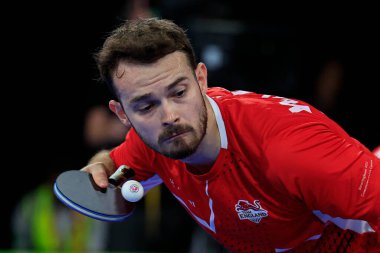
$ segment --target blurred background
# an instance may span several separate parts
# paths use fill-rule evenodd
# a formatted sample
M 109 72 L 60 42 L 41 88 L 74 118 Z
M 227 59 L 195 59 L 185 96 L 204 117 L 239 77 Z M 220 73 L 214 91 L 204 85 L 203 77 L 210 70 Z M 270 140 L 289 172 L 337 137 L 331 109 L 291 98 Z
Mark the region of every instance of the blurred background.
M 2 194 L 0 225 L 0 250 L 9 251 L 20 249 L 50 252 L 98 252 L 102 251 L 135 252 L 226 252 L 200 230 L 170 193 L 163 186 L 151 192 L 140 204 L 136 213 L 127 222 L 111 224 L 97 221 L 72 213 L 52 196 L 52 185 L 58 173 L 71 169 L 81 169 L 96 150 L 112 147 L 126 134 L 115 117 L 108 112 L 107 106 L 110 95 L 104 84 L 95 81 L 98 77 L 93 55 L 109 32 L 125 19 L 141 16 L 157 16 L 173 20 L 187 30 L 199 60 L 206 63 L 209 73 L 209 85 L 302 99 L 314 105 L 336 121 L 352 135 L 372 150 L 380 144 L 379 99 L 376 92 L 379 84 L 379 60 L 378 17 L 371 6 L 336 6 L 320 3 L 316 6 L 261 6 L 241 0 L 230 1 L 170 0 L 117 0 L 84 4 L 77 1 L 25 2 L 3 3 L 2 37 L 3 109 L 3 161 L 1 190 Z

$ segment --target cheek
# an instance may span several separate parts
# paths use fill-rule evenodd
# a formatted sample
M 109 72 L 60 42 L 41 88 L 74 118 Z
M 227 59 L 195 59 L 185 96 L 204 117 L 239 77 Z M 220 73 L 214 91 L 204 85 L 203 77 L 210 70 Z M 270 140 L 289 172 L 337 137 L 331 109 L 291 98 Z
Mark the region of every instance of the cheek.
M 194 90 L 192 96 L 189 96 L 185 105 L 183 106 L 186 108 L 181 108 L 182 112 L 183 110 L 187 116 L 186 118 L 190 118 L 190 120 L 191 120 L 195 119 L 192 117 L 198 118 L 201 111 L 203 107 L 203 97 L 200 92 L 199 90 Z M 191 115 L 191 117 L 188 116 Z
M 197 97 L 195 101 L 197 101 L 191 106 L 193 107 L 189 110 L 187 110 L 191 113 L 191 117 L 194 119 L 199 119 L 201 114 L 202 110 L 204 110 L 204 106 L 202 98 Z
M 134 127 L 137 132 L 145 138 L 143 139 L 149 140 L 154 139 L 158 134 L 159 126 L 157 125 L 157 121 L 154 120 L 153 117 L 152 118 L 135 121 Z

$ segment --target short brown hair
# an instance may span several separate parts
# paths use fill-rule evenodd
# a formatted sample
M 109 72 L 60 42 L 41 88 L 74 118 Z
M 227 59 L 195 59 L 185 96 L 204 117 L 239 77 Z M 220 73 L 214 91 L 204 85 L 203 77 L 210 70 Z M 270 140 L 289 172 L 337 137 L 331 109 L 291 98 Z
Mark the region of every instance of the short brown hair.
M 155 18 L 147 18 L 143 19 L 127 20 L 120 26 L 111 32 L 105 41 L 102 48 L 95 55 L 95 60 L 97 64 L 101 79 L 108 85 L 114 95 L 117 95 L 114 89 L 112 81 L 112 73 L 115 69 L 120 61 L 124 60 L 135 63 L 152 63 L 167 55 L 176 51 L 181 51 L 185 53 L 190 65 L 194 70 L 196 67 L 196 63 L 194 51 L 185 31 L 180 27 L 170 20 Z

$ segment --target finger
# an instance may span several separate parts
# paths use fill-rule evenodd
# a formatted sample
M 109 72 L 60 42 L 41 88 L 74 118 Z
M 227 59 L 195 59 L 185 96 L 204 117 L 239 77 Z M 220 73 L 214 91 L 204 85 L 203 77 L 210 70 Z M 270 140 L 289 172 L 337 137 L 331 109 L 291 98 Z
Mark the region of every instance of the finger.
M 105 166 L 101 163 L 97 163 L 95 164 L 91 164 L 81 169 L 81 170 L 91 174 L 94 180 L 94 181 L 99 187 L 103 188 L 107 188 L 108 186 L 108 177 Z

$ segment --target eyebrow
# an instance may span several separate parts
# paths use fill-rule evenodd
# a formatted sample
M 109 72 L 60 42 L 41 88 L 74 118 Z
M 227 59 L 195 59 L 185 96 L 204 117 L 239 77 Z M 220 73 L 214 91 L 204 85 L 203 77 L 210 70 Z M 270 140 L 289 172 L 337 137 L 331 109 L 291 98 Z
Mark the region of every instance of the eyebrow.
M 145 100 L 149 99 L 152 95 L 152 93 L 145 93 L 147 94 L 140 95 L 133 98 L 129 103 L 129 104 L 133 104 L 138 103 Z M 167 90 L 170 90 L 174 88 L 177 84 L 186 79 L 188 78 L 186 77 L 180 77 L 177 79 L 169 85 L 168 84 Z

